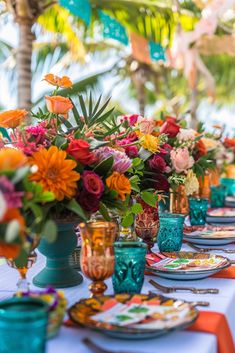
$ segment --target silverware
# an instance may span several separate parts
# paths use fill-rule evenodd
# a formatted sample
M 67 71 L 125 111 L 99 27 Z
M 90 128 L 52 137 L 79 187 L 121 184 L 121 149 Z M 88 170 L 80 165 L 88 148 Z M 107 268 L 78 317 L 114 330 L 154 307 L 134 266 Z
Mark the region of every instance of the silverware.
M 178 301 L 174 302 L 174 306 L 180 306 L 186 303 L 190 303 L 193 306 L 200 306 L 207 307 L 211 304 L 209 302 L 205 301 L 195 301 L 189 302 L 191 301 L 176 300 Z M 152 292 L 154 291 L 149 291 L 149 295 L 150 294 L 154 296 L 156 296 L 156 293 Z M 167 299 L 171 299 L 166 297 L 165 297 Z
M 199 252 L 204 253 L 212 251 L 219 251 L 227 253 L 235 253 L 235 250 L 231 249 L 226 249 L 214 247 L 212 248 L 201 248 L 191 243 L 187 242 L 187 245 L 191 247 L 193 249 Z
M 189 291 L 195 294 L 218 294 L 219 292 L 219 290 L 215 288 L 202 289 L 198 289 L 193 287 L 183 287 L 179 286 L 175 287 L 170 287 L 164 286 L 151 279 L 148 282 L 156 288 L 160 290 L 165 293 L 171 293 L 179 291 Z
M 134 353 L 134 351 L 130 352 L 132 351 L 126 352 L 128 351 L 114 351 L 107 349 L 105 349 L 101 347 L 88 338 L 86 337 L 82 339 L 82 341 L 89 349 L 95 353 Z

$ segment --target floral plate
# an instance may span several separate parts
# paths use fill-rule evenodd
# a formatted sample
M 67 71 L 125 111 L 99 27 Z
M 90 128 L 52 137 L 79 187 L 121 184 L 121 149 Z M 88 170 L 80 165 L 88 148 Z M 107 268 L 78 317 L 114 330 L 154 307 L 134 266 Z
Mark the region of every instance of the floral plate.
M 195 244 L 206 245 L 223 245 L 235 242 L 235 227 L 219 227 L 213 226 L 207 225 L 209 226 L 185 226 L 184 229 L 184 238 L 187 242 Z
M 222 256 L 217 255 L 182 251 L 183 252 L 173 252 L 169 253 L 165 252 L 160 254 L 147 254 L 146 259 L 147 264 L 146 269 L 151 272 L 156 273 L 160 277 L 169 279 L 180 280 L 188 280 L 201 279 L 206 278 L 230 266 L 231 265 L 230 260 Z
M 157 337 L 172 331 L 182 329 L 192 324 L 197 318 L 198 312 L 192 304 L 181 300 L 166 298 L 160 295 L 150 294 L 138 294 L 132 295 L 128 294 L 124 294 L 101 296 L 87 299 L 83 299 L 78 302 L 69 309 L 69 315 L 72 321 L 75 323 L 100 332 L 106 335 L 122 339 L 141 339 Z M 121 316 L 119 307 L 119 315 L 115 314 L 115 319 L 113 314 L 115 306 L 125 308 L 125 316 L 121 308 L 122 313 Z M 130 324 L 130 320 L 135 321 L 135 323 Z M 116 321 L 118 316 L 118 323 Z M 116 323 L 109 323 L 113 321 Z M 137 317 L 137 319 L 132 319 Z
M 207 216 L 206 221 L 209 223 L 234 223 L 235 221 L 235 209 L 233 208 L 226 207 L 222 208 L 210 209 L 207 211 Z

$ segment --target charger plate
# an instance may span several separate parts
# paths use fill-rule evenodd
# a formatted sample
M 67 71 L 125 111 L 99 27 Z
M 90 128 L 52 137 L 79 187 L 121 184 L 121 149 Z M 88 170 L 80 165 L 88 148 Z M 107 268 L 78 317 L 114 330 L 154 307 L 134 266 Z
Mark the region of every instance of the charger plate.
M 190 243 L 204 245 L 223 245 L 235 242 L 235 227 L 231 227 L 229 230 L 224 227 L 202 226 L 185 226 L 184 229 L 184 240 L 185 240 Z
M 160 254 L 159 258 L 157 260 L 158 254 L 147 254 L 146 259 L 147 264 L 146 269 L 151 272 L 156 273 L 159 277 L 176 280 L 193 280 L 206 278 L 232 265 L 229 260 L 225 257 L 219 255 L 199 253 L 193 252 L 185 252 L 173 252 L 169 253 L 165 252 Z
M 235 223 L 235 210 L 234 208 L 225 207 L 223 208 L 208 209 L 207 214 L 206 221 L 209 223 Z
M 71 320 L 75 323 L 109 336 L 121 339 L 141 339 L 154 338 L 176 330 L 184 329 L 193 323 L 197 318 L 198 312 L 192 304 L 186 301 L 168 298 L 162 296 L 149 293 L 150 294 L 134 294 L 136 295 L 123 294 L 111 295 L 95 297 L 81 300 L 71 307 L 68 311 Z M 97 321 L 94 316 L 101 313 L 105 313 L 107 315 L 108 310 L 103 310 L 104 305 L 113 301 L 117 301 L 119 303 L 126 304 L 131 301 L 132 303 L 131 310 L 137 312 L 144 312 L 146 309 L 146 305 L 155 305 L 155 313 L 151 314 L 151 318 L 147 315 L 145 319 L 142 323 L 138 323 L 126 326 L 115 325 L 110 323 Z

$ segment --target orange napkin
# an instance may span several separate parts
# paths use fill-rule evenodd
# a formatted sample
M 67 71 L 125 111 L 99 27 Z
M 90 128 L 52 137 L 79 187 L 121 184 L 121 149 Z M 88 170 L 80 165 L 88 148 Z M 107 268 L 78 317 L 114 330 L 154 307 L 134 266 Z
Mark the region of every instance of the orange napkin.
M 217 273 L 212 276 L 214 278 L 218 278 L 231 279 L 235 279 L 235 266 L 231 266 Z
M 230 329 L 226 318 L 223 314 L 216 312 L 204 311 L 200 311 L 199 316 L 195 323 L 186 330 L 204 332 L 213 334 L 217 336 L 218 353 L 235 353 L 235 349 Z

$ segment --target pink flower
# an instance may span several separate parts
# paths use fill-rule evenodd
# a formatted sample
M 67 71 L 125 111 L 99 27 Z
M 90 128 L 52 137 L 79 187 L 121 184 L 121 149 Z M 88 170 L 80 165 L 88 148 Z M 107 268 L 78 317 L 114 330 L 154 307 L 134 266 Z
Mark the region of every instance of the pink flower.
M 194 165 L 194 161 L 193 157 L 189 155 L 189 152 L 187 148 L 179 148 L 175 150 L 171 150 L 170 155 L 173 167 L 177 173 L 185 172 L 185 171 L 189 169 Z
M 138 122 L 139 128 L 141 133 L 146 134 L 150 134 L 152 133 L 155 126 L 156 125 L 154 120 L 151 118 L 140 117 L 138 118 Z
M 99 175 L 92 171 L 84 171 L 82 175 L 83 183 L 85 191 L 86 191 L 94 196 L 94 197 L 99 198 L 100 198 L 104 191 L 104 185 Z
M 134 114 L 130 115 L 126 115 L 118 117 L 118 121 L 119 119 L 120 123 L 123 123 L 127 121 L 129 126 L 134 126 L 136 124 L 139 117 L 139 115 L 137 114 Z
M 34 136 L 44 136 L 46 134 L 47 130 L 42 125 L 38 125 L 36 126 L 29 126 L 26 128 L 26 132 Z
M 138 150 L 137 146 L 133 145 L 134 146 L 129 146 L 125 147 L 125 153 L 126 153 L 128 157 L 133 158 L 137 157 L 138 155 Z
M 162 173 L 166 171 L 166 167 L 167 167 L 165 160 L 160 156 L 158 155 L 154 155 L 152 159 L 150 160 L 149 161 L 149 165 L 151 169 L 160 173 Z
M 15 187 L 13 183 L 5 176 L 3 175 L 4 176 L 0 176 L 0 191 L 3 195 L 5 199 L 7 206 L 9 209 L 13 208 L 17 208 L 22 207 L 22 198 L 24 194 L 24 193 L 19 191 L 15 191 Z

